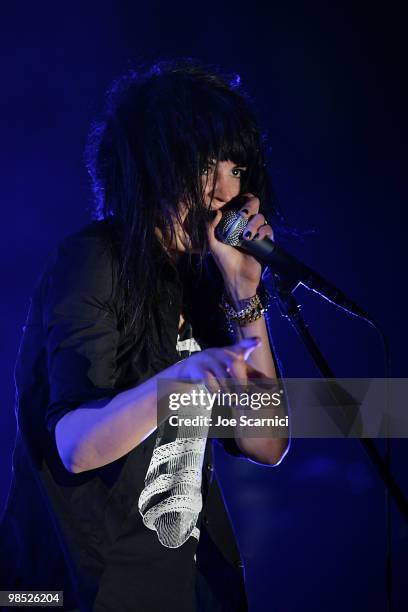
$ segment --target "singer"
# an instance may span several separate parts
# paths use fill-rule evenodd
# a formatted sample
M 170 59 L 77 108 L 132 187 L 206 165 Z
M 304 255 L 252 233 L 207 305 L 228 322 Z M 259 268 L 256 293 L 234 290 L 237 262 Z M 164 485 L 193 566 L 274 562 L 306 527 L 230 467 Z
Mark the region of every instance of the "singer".
M 1 589 L 64 591 L 64 610 L 107 612 L 196 612 L 247 611 L 243 566 L 213 467 L 212 440 L 205 438 L 172 438 L 164 421 L 157 426 L 157 379 L 202 379 L 209 388 L 220 388 L 222 378 L 244 379 L 261 375 L 274 380 L 278 375 L 264 317 L 262 267 L 255 257 L 218 240 L 214 232 L 225 210 L 233 208 L 248 219 L 244 240 L 254 241 L 274 235 L 266 217 L 273 219 L 260 132 L 247 98 L 237 82 L 188 60 L 164 62 L 126 74 L 115 83 L 108 96 L 104 117 L 91 128 L 86 156 L 95 198 L 94 219 L 86 227 L 64 239 L 50 260 L 33 293 L 16 366 L 18 430 L 13 458 L 13 479 L 0 530 L 3 547 L 0 569 Z M 288 448 L 288 437 L 217 439 L 229 454 L 267 466 L 278 465 Z

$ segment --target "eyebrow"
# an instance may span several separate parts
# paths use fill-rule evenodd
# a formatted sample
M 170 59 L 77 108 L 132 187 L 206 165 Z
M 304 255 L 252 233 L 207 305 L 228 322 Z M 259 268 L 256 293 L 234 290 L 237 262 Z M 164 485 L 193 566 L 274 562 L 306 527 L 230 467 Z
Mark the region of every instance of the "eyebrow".
M 233 162 L 235 167 L 247 168 L 247 164 L 245 163 L 237 163 Z M 217 160 L 215 159 L 211 159 L 206 162 L 210 165 L 214 166 L 217 164 Z

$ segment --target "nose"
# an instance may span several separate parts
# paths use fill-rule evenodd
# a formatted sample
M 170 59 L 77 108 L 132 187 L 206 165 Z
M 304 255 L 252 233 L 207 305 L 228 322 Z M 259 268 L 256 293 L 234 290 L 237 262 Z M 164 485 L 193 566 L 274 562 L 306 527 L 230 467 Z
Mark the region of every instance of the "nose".
M 210 191 L 210 196 L 212 196 L 212 200 L 214 208 L 218 208 L 222 206 L 231 200 L 238 195 L 239 191 L 237 188 L 237 181 L 228 176 L 223 175 L 223 173 L 218 173 L 218 176 L 216 178 L 215 184 Z

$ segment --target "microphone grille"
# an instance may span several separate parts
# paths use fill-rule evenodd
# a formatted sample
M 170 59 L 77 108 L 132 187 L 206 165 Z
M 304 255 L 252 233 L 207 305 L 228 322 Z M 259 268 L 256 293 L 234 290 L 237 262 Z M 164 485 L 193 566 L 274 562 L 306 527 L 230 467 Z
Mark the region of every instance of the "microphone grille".
M 249 221 L 235 210 L 231 210 L 225 212 L 216 228 L 216 237 L 222 242 L 234 246 L 238 246 L 241 240 L 242 233 L 248 222 Z

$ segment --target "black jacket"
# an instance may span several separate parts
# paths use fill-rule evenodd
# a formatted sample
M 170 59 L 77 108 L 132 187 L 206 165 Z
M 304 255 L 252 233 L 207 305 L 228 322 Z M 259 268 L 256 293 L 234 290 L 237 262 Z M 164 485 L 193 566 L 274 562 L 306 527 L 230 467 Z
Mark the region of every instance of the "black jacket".
M 224 322 L 217 306 L 218 295 L 211 274 L 200 280 L 193 274 L 182 282 L 169 272 L 163 278 L 160 339 L 162 350 L 154 359 L 142 344 L 137 334 L 126 333 L 118 318 L 119 311 L 116 267 L 110 244 L 109 226 L 100 220 L 66 238 L 51 259 L 33 294 L 16 365 L 16 409 L 18 428 L 13 458 L 13 479 L 1 525 L 0 589 L 41 590 L 64 590 L 64 610 L 128 611 L 155 612 L 163 609 L 190 612 L 197 610 L 243 611 L 247 609 L 243 577 L 243 567 L 213 467 L 211 439 L 207 443 L 202 481 L 203 509 L 199 518 L 201 534 L 199 543 L 191 536 L 182 547 L 171 549 L 161 546 L 156 533 L 144 527 L 137 506 L 155 441 L 156 431 L 126 456 L 104 467 L 78 474 L 69 473 L 61 463 L 55 444 L 54 427 L 64 414 L 92 399 L 110 398 L 154 375 L 178 360 L 176 349 L 179 315 L 182 307 L 187 310 L 196 338 L 202 347 L 229 344 Z M 226 452 L 240 455 L 233 441 L 223 440 Z

